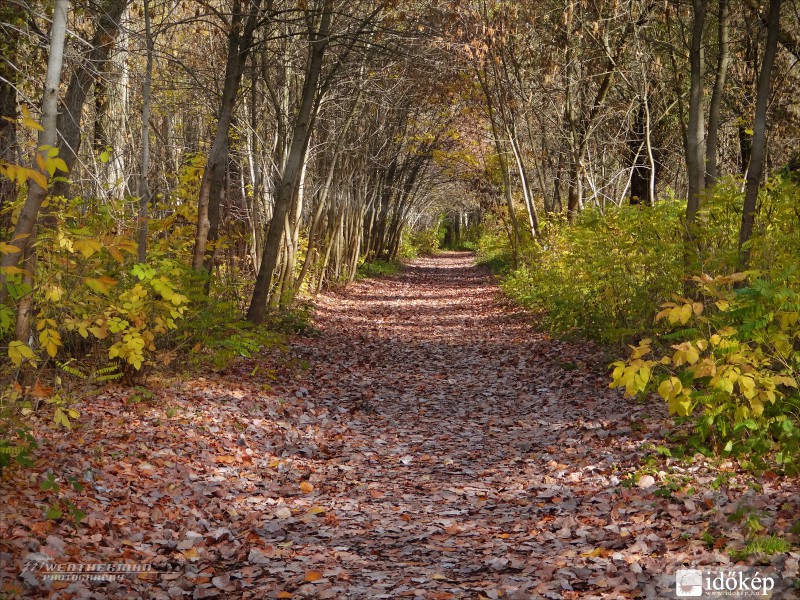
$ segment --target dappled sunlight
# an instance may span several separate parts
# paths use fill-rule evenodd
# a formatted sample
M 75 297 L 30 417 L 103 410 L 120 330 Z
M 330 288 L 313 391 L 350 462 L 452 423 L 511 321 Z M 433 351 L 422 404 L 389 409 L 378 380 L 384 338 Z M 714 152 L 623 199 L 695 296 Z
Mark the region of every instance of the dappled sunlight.
M 111 387 L 90 400 L 78 437 L 88 452 L 63 453 L 76 437 L 52 437 L 43 452 L 64 455 L 59 471 L 84 477 L 83 492 L 61 491 L 85 509 L 86 517 L 79 529 L 32 517 L 48 495 L 13 500 L 12 508 L 43 536 L 43 543 L 27 550 L 27 528 L 0 529 L 22 561 L 37 557 L 62 560 L 78 551 L 81 562 L 136 561 L 170 573 L 92 585 L 101 597 L 166 597 L 169 589 L 221 590 L 219 596 L 354 598 L 399 597 L 452 598 L 493 597 L 608 598 L 665 597 L 672 592 L 674 570 L 682 565 L 727 564 L 728 554 L 701 541 L 706 529 L 735 542 L 739 527 L 729 517 L 742 506 L 758 507 L 765 522 L 796 518 L 797 492 L 778 479 L 755 491 L 731 474 L 718 486 L 719 473 L 704 461 L 676 462 L 662 470 L 644 467 L 673 423 L 662 406 L 631 402 L 609 388 L 604 365 L 589 346 L 553 341 L 531 329 L 527 315 L 502 310 L 492 278 L 463 253 L 420 259 L 392 278 L 360 281 L 347 290 L 320 296 L 315 319 L 321 334 L 293 339 L 291 355 L 240 360 L 219 373 L 150 385 L 150 393 Z

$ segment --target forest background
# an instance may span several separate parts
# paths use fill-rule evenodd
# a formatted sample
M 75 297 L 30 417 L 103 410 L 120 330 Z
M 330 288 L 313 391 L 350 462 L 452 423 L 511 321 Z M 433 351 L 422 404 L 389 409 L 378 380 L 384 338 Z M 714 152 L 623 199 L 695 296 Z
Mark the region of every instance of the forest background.
M 631 356 L 614 364 L 613 383 L 632 395 L 658 391 L 681 424 L 691 424 L 691 450 L 737 456 L 749 466 L 796 473 L 800 451 L 800 400 L 796 377 L 800 362 L 800 245 L 798 175 L 800 6 L 795 0 L 640 0 L 422 3 L 401 1 L 157 0 L 10 0 L 0 10 L 0 253 L 0 333 L 8 360 L 3 366 L 2 445 L 1 462 L 26 461 L 26 419 L 43 413 L 67 429 L 80 414 L 69 406 L 73 388 L 86 382 L 142 382 L 152 368 L 174 365 L 210 370 L 280 343 L 282 334 L 307 327 L 306 301 L 327 286 L 346 283 L 362 272 L 386 271 L 394 260 L 441 247 L 476 250 L 485 262 L 503 272 L 506 292 L 539 314 L 541 325 L 557 335 L 589 337 L 604 343 L 617 355 L 631 343 Z

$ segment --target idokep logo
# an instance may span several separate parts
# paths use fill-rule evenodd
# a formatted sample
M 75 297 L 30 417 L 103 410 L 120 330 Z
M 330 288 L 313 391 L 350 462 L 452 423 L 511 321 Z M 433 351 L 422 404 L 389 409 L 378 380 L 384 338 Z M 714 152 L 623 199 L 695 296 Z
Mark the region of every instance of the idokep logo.
M 680 597 L 701 597 L 703 594 L 703 572 L 699 570 L 688 569 L 686 570 L 678 570 L 676 574 L 676 594 Z
M 768 595 L 774 589 L 776 581 L 769 573 L 762 574 L 757 568 L 732 568 L 712 567 L 703 570 L 695 569 L 682 569 L 677 571 L 675 576 L 676 588 L 676 596 L 681 597 L 696 597 L 711 598 L 723 596 L 730 597 L 747 597 Z

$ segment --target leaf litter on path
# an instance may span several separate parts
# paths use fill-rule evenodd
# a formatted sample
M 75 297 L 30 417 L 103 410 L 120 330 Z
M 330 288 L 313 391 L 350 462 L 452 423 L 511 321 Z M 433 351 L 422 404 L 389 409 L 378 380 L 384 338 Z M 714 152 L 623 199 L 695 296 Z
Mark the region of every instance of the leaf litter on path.
M 606 370 L 598 352 L 589 345 L 550 340 L 530 327 L 528 315 L 506 306 L 492 278 L 465 253 L 446 253 L 413 261 L 398 276 L 361 282 L 317 300 L 315 321 L 320 335 L 294 338 L 290 358 L 265 357 L 236 364 L 218 376 L 152 386 L 155 399 L 132 408 L 125 404 L 126 390 L 109 388 L 78 407 L 85 419 L 73 434 L 38 431 L 43 440 L 34 468 L 7 472 L 0 485 L 5 501 L 0 520 L 1 590 L 11 597 L 94 598 L 552 598 L 662 598 L 674 596 L 674 573 L 678 567 L 731 564 L 726 545 L 742 546 L 741 526 L 730 518 L 753 513 L 767 529 L 785 533 L 798 517 L 800 501 L 793 481 L 766 477 L 758 486 L 731 465 L 723 477 L 701 459 L 687 465 L 664 459 L 643 470 L 643 463 L 673 425 L 660 403 L 635 403 L 608 389 Z M 39 562 L 93 564 L 150 563 L 156 572 L 120 575 L 115 581 L 45 581 L 40 569 L 22 568 Z M 49 469 L 59 476 L 61 497 L 87 513 L 82 525 L 43 519 L 54 492 L 40 491 L 38 483 Z M 797 575 L 797 553 L 773 556 L 772 562 L 787 579 Z M 68 476 L 84 482 L 81 492 L 68 486 Z

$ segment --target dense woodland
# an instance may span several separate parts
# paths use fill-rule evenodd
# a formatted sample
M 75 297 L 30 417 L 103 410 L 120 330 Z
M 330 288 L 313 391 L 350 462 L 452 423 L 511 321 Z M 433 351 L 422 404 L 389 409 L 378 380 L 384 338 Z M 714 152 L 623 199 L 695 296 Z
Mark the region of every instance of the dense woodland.
M 0 341 L 0 483 L 9 486 L 10 525 L 1 531 L 0 560 L 40 547 L 51 558 L 73 543 L 101 563 L 125 539 L 172 545 L 189 530 L 174 559 L 188 578 L 149 597 L 244 597 L 249 588 L 259 597 L 372 597 L 385 592 L 431 598 L 504 597 L 530 589 L 551 598 L 638 597 L 665 568 L 656 555 L 678 565 L 783 556 L 786 574 L 798 572 L 788 553 L 800 538 L 795 487 L 800 460 L 800 8 L 798 0 L 495 0 L 414 2 L 402 0 L 4 0 L 0 5 Z M 456 537 L 466 524 L 432 514 L 432 506 L 474 516 L 482 532 L 467 539 L 460 572 L 413 562 L 414 584 L 367 581 L 355 539 L 381 549 L 365 564 L 391 572 L 402 556 L 347 502 L 357 493 L 387 519 L 414 544 L 431 534 Z M 612 536 L 627 511 L 637 548 L 632 580 L 617 570 L 628 543 Z M 219 462 L 225 511 L 179 465 L 198 473 Z M 319 522 L 324 535 L 291 547 L 271 539 Z M 270 487 L 260 511 L 275 517 L 257 527 L 252 496 L 258 485 Z M 136 491 L 110 508 L 106 496 L 136 480 Z M 127 557 L 147 562 L 170 553 L 137 548 Z M 512 305 L 495 304 L 490 269 Z M 539 548 L 521 559 L 510 550 L 535 538 Z M 598 576 L 556 574 L 579 563 Z M 342 572 L 313 564 L 356 560 Z M 375 468 L 375 452 L 389 456 L 393 469 Z M 281 557 L 290 567 L 282 574 L 264 567 Z M 532 579 L 497 584 L 508 571 Z M 440 486 L 409 501 L 408 489 Z M 173 507 L 164 500 L 177 489 L 185 498 Z M 353 551 L 332 554 L 331 538 Z M 443 589 L 445 580 L 475 587 Z
M 720 389 L 738 385 L 751 406 L 734 403 L 740 422 L 762 413 L 751 392 L 774 404 L 794 387 L 798 325 L 798 176 L 800 7 L 794 2 L 671 1 L 414 3 L 399 2 L 157 1 L 38 2 L 15 0 L 3 4 L 0 94 L 1 218 L 0 328 L 10 361 L 4 372 L 19 383 L 7 396 L 17 402 L 50 369 L 85 378 L 129 377 L 185 347 L 217 349 L 225 336 L 233 354 L 268 342 L 251 328 L 331 286 L 354 280 L 363 263 L 390 261 L 439 247 L 478 248 L 488 264 L 505 265 L 509 294 L 543 314 L 543 323 L 557 333 L 589 336 L 613 343 L 636 341 L 659 328 L 651 316 L 690 328 L 683 343 L 696 344 L 680 392 L 662 394 L 684 415 L 703 403 L 686 394 L 691 379 L 713 388 L 726 368 L 736 372 Z M 695 368 L 715 331 L 749 318 L 742 364 L 708 354 L 708 369 Z M 636 394 L 651 384 L 649 362 L 644 371 L 630 364 L 614 380 Z

